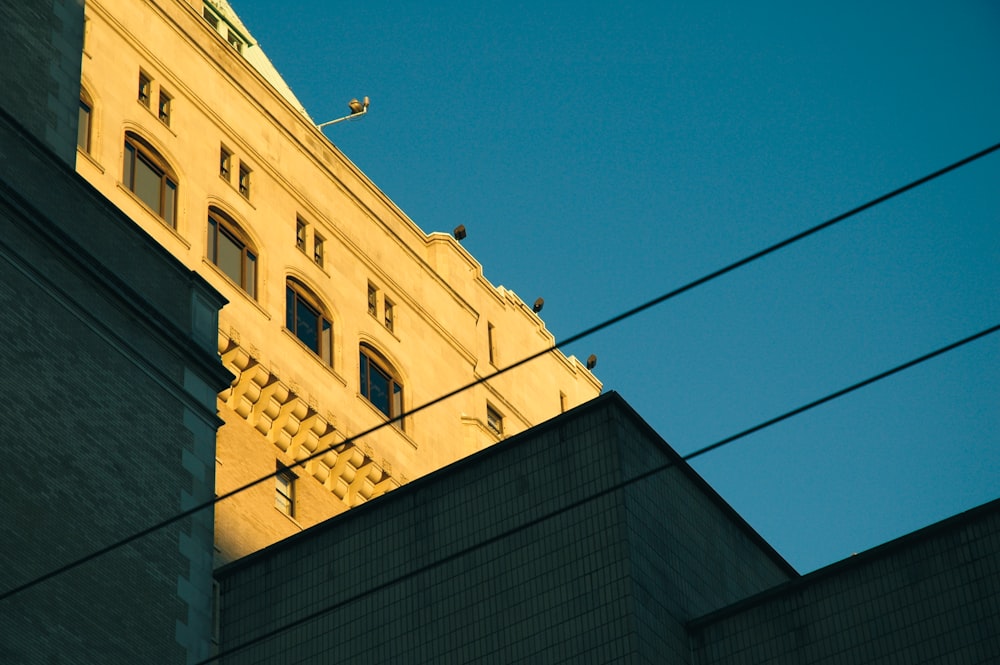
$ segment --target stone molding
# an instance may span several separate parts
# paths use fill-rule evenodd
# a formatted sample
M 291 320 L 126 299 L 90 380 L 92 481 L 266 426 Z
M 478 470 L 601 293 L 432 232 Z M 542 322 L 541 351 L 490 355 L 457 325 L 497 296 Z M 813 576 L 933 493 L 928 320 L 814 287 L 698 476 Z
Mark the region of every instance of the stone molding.
M 387 461 L 377 462 L 370 446 L 349 440 L 336 427 L 331 418 L 322 416 L 316 407 L 298 395 L 292 385 L 282 380 L 235 340 L 224 334 L 219 335 L 219 352 L 223 363 L 236 377 L 230 387 L 219 394 L 220 399 L 280 450 L 300 462 L 303 469 L 348 506 L 353 507 L 398 487 L 406 479 L 394 477 Z M 325 453 L 303 462 L 325 449 Z

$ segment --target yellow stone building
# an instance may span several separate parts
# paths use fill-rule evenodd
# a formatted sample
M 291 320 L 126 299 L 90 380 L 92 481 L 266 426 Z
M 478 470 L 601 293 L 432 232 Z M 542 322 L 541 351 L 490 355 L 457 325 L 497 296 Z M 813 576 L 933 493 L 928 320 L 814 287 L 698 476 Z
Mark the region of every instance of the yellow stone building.
M 276 477 L 217 505 L 216 548 L 219 563 L 238 558 L 552 417 L 599 394 L 602 386 L 578 360 L 554 350 L 521 367 L 410 416 L 408 411 L 553 344 L 554 339 L 537 315 L 515 293 L 487 282 L 477 261 L 448 233 L 424 233 L 325 137 L 310 118 L 225 0 L 88 0 L 83 54 L 77 171 L 182 262 L 209 281 L 230 301 L 220 313 L 219 353 L 235 380 L 218 398 L 220 418 L 216 472 L 217 495 L 273 472 Z M 394 423 L 299 466 L 294 463 L 397 417 Z

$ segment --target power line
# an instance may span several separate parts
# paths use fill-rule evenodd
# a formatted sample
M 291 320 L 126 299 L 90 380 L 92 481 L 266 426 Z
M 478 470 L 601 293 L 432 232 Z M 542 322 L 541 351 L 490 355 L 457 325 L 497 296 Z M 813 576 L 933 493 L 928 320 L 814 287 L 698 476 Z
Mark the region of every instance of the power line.
M 999 150 L 1000 142 L 934 172 L 783 240 L 755 253 L 595 325 L 507 366 L 422 404 L 362 432 L 334 446 L 330 446 L 296 462 L 300 466 L 329 452 L 334 452 L 370 434 L 521 366 L 533 360 L 609 327 L 788 246 L 959 168 Z M 273 478 L 274 474 L 268 474 L 221 495 L 176 514 L 144 529 L 0 594 L 1 601 L 135 541 L 208 508 L 215 504 Z
M 749 428 L 620 482 L 481 541 L 442 558 L 311 613 L 293 622 L 281 626 L 199 662 L 194 665 L 207 665 L 221 658 L 268 640 L 277 635 L 358 600 L 467 555 L 537 525 L 676 466 L 679 461 L 685 462 L 720 448 L 752 434 L 879 381 L 1000 330 L 998 324 L 834 392 Z

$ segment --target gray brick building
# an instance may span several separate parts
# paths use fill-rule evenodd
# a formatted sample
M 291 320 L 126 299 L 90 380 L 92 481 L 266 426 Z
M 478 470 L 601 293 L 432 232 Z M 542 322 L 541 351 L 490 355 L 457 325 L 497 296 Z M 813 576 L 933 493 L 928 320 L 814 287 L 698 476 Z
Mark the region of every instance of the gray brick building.
M 998 604 L 1000 593 L 1000 503 L 994 503 L 802 578 L 727 505 L 617 394 L 610 393 L 529 431 L 218 571 L 222 592 L 222 663 L 372 663 L 472 662 L 481 663 L 984 663 L 1000 654 Z
M 6 412 L 0 438 L 4 459 L 0 472 L 0 595 L 0 660 L 1 664 L 191 663 L 211 651 L 213 521 L 208 509 L 42 583 L 25 587 L 36 579 L 214 495 L 216 395 L 232 379 L 216 355 L 217 315 L 225 300 L 203 280 L 185 268 L 72 170 L 76 147 L 83 6 L 72 1 L 49 3 L 4 3 L 0 11 L 0 230 L 0 361 L 5 374 L 0 396 Z

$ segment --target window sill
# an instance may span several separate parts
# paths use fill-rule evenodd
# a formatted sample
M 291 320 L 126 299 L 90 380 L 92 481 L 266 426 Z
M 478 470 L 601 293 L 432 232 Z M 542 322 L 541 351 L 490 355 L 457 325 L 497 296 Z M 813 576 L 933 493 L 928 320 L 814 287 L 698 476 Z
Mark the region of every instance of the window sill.
M 321 357 L 316 354 L 311 348 L 307 346 L 300 340 L 292 332 L 282 325 L 282 333 L 292 341 L 312 358 L 314 359 L 317 365 L 325 370 L 343 386 L 347 387 L 347 381 L 331 366 L 326 364 Z
M 175 139 L 178 135 L 177 132 L 168 124 L 162 121 L 159 117 L 157 110 L 145 104 L 136 98 L 136 104 L 152 117 L 155 121 L 157 126 L 162 128 L 171 134 Z
M 269 311 L 262 306 L 258 301 L 247 293 L 241 286 L 237 284 L 216 265 L 206 258 L 202 256 L 202 264 L 207 267 L 210 271 L 221 278 L 247 302 L 251 304 L 255 307 L 270 321 L 271 315 Z
M 103 175 L 105 171 L 104 167 L 96 160 L 90 152 L 84 150 L 77 145 L 77 153 L 78 157 L 82 156 L 95 168 Z
M 376 416 L 381 419 L 380 425 L 376 425 L 379 431 L 392 431 L 400 436 L 416 450 L 418 446 L 417 442 L 412 438 L 408 432 L 400 428 L 395 424 L 388 424 L 388 417 L 380 410 L 376 407 L 363 395 L 358 392 L 357 397 L 359 401 L 365 404 L 368 409 Z M 412 416 L 404 418 L 404 421 L 411 421 L 407 423 L 412 427 Z
M 282 511 L 274 505 L 274 510 L 284 517 L 297 527 L 300 531 L 306 529 L 295 518 Z
M 168 231 L 190 251 L 192 245 L 180 234 L 178 230 L 169 224 L 166 220 L 153 210 L 141 199 L 133 192 L 121 182 L 117 182 L 117 187 L 124 192 L 149 216 L 153 219 L 164 229 Z

